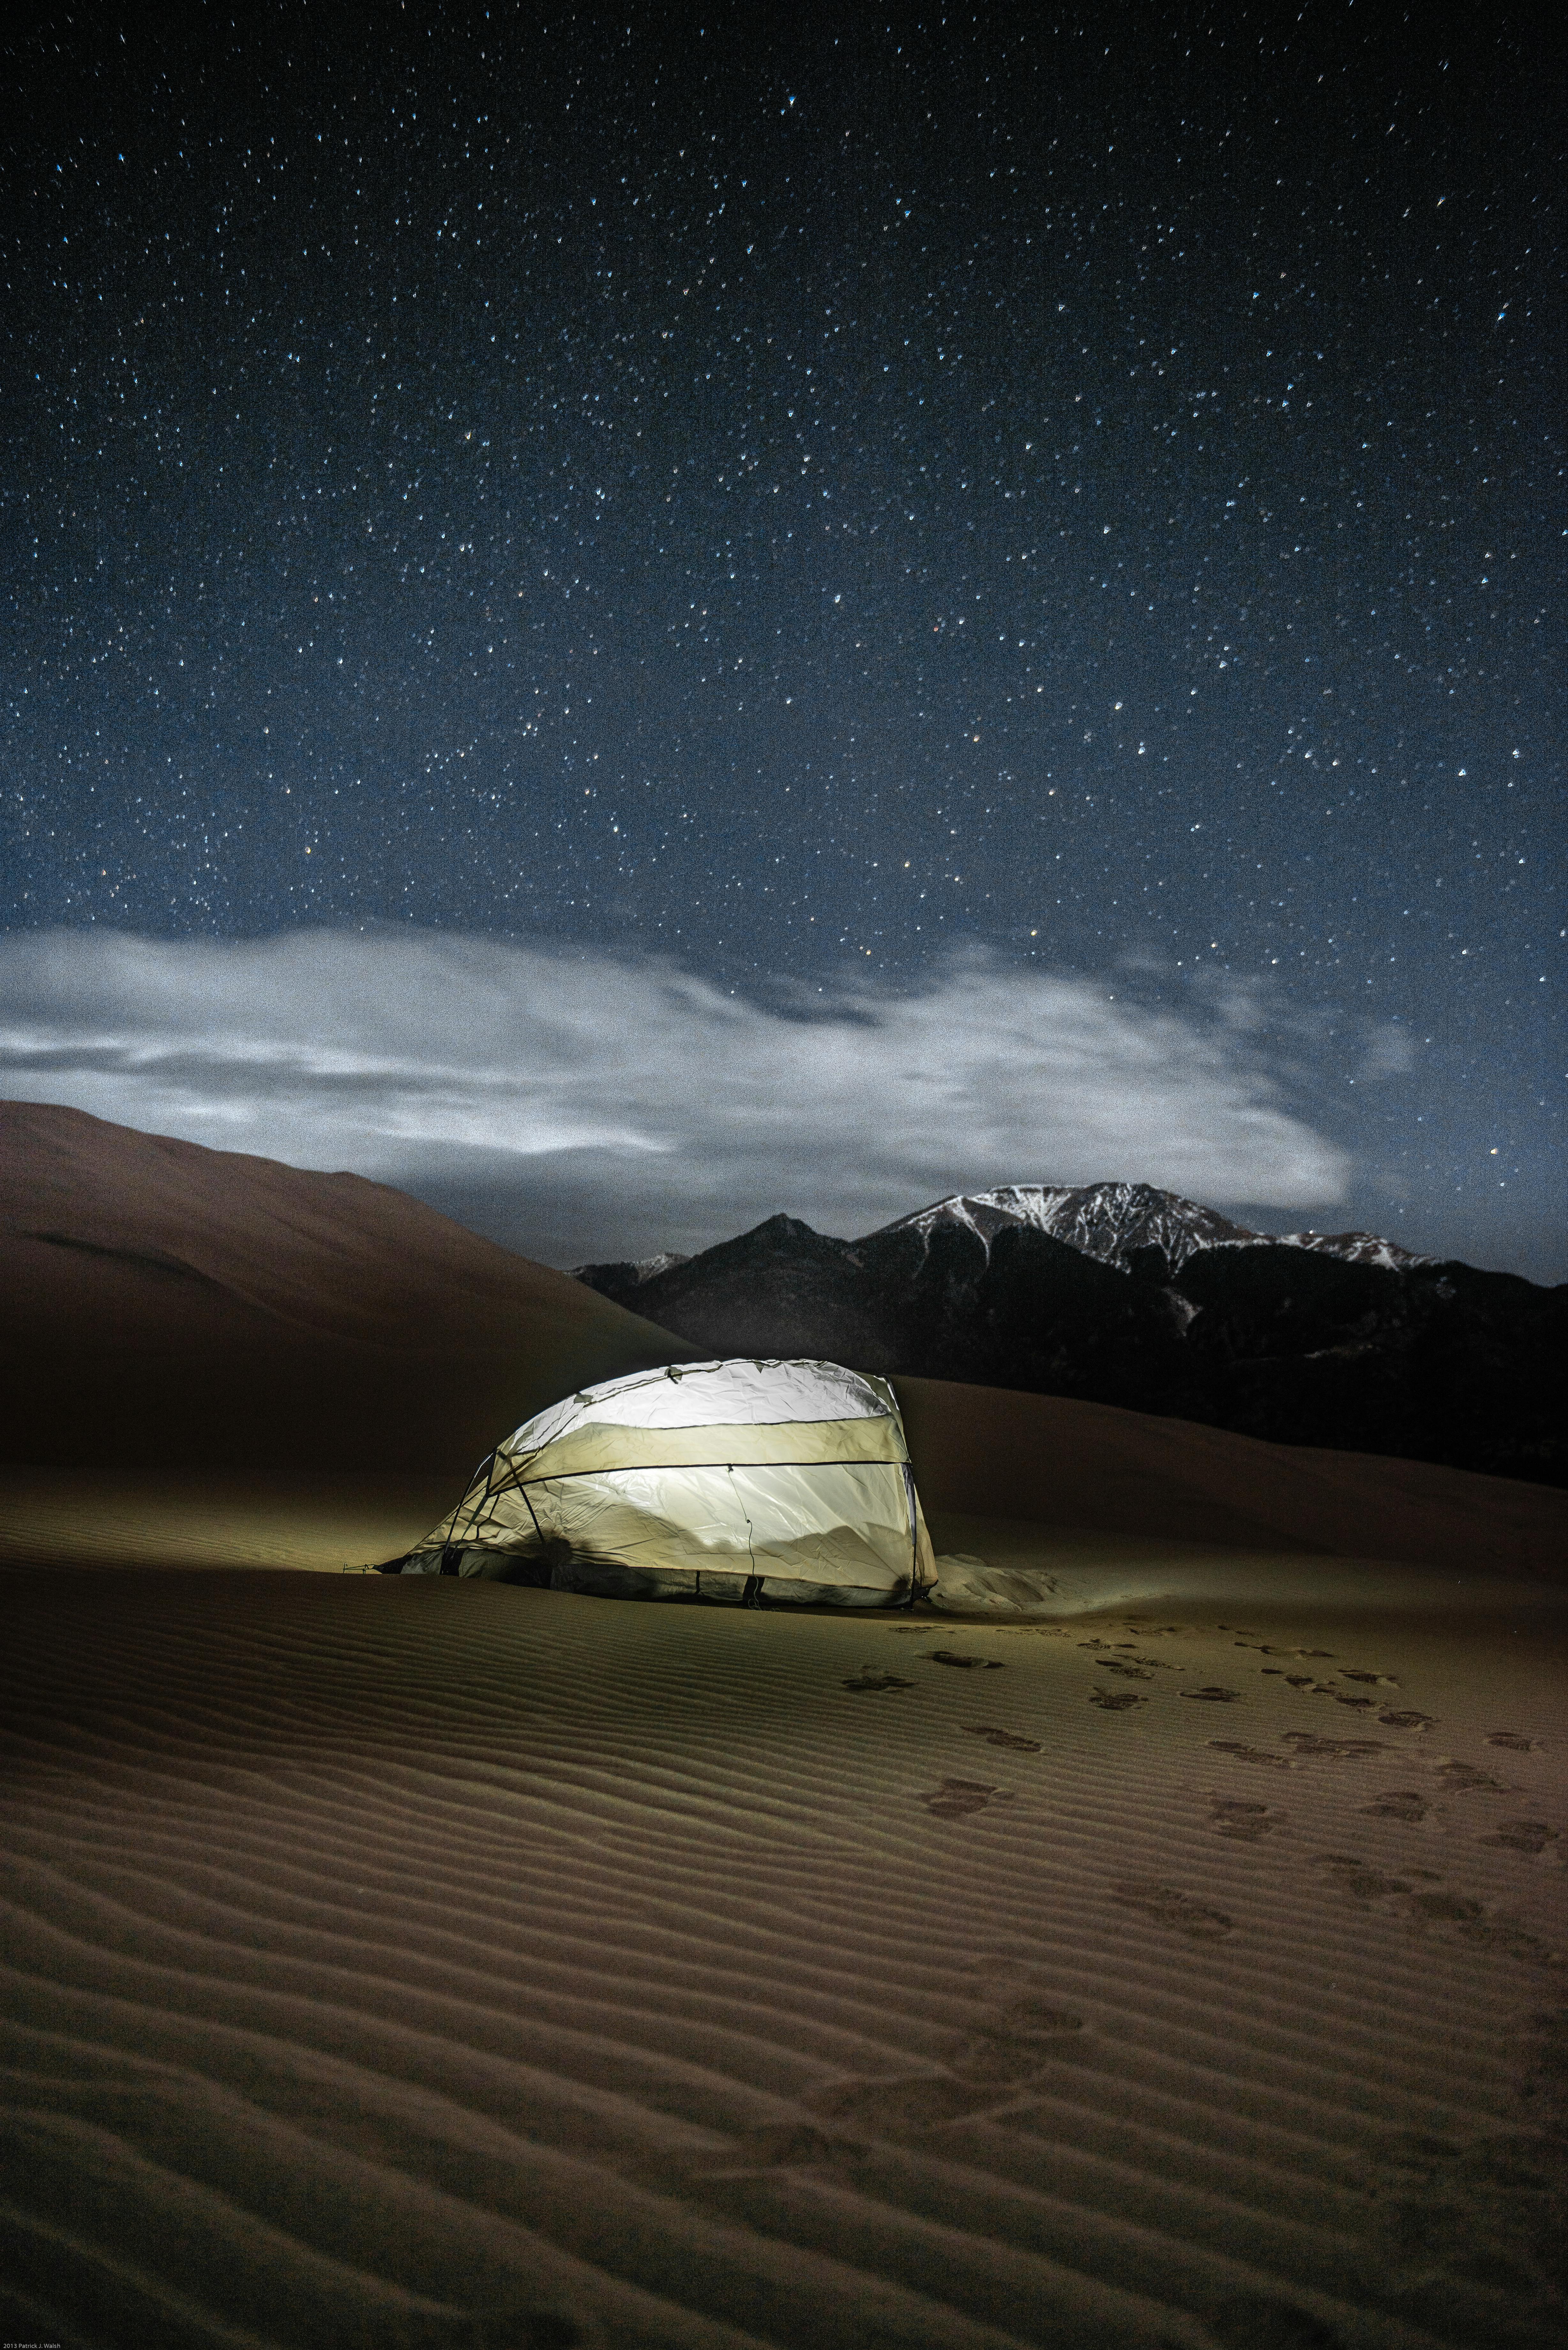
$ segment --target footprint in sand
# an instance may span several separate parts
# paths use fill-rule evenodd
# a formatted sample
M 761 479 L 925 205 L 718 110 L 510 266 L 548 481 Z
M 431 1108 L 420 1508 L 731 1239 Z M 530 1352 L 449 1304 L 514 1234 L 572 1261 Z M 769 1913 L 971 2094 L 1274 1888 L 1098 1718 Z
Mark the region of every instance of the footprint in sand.
M 1278 1822 L 1270 1806 L 1259 1802 L 1215 1796 L 1210 1797 L 1210 1824 L 1218 1833 L 1234 1840 L 1254 1841 L 1270 1833 Z
M 839 2081 L 806 2093 L 799 2102 L 828 2121 L 873 2137 L 898 2138 L 940 2126 L 997 2103 L 996 2088 L 991 2084 L 963 2083 L 943 2074 L 921 2074 L 895 2079 Z
M 1340 1691 L 1309 1675 L 1287 1675 L 1282 1668 L 1262 1667 L 1261 1670 L 1264 1677 L 1284 1678 L 1290 1687 L 1333 1697 L 1343 1705 L 1357 1709 L 1370 1708 L 1379 1701 L 1375 1699 Z
M 1363 1815 L 1392 1817 L 1410 1824 L 1419 1823 L 1426 1818 L 1430 1807 L 1426 1798 L 1419 1791 L 1408 1790 L 1384 1791 L 1371 1803 L 1359 1808 Z
M 1447 1926 L 1456 1929 L 1465 1940 L 1534 1966 L 1560 1969 L 1564 1963 L 1563 1954 L 1544 1943 L 1518 1920 L 1492 1911 L 1481 1899 L 1448 1889 L 1417 1890 L 1408 1878 L 1433 1880 L 1434 1871 L 1410 1868 L 1406 1878 L 1386 1877 L 1352 1856 L 1326 1854 L 1315 1856 L 1317 1863 L 1330 1871 L 1331 1878 L 1340 1891 L 1361 1906 L 1392 1897 L 1412 1927 Z
M 957 2035 L 945 2059 L 950 2070 L 963 2081 L 1003 2088 L 1036 2078 L 1056 2062 L 1063 2049 L 1085 2029 L 1083 2017 L 1027 1993 L 999 2004 L 991 2018 Z
M 1438 1767 L 1437 1775 L 1449 1792 L 1460 1793 L 1480 1791 L 1497 1792 L 1518 1792 L 1517 1787 L 1508 1783 L 1500 1782 L 1479 1767 L 1462 1761 L 1452 1760 Z
M 1120 1711 L 1147 1704 L 1148 1700 L 1141 1695 L 1130 1692 L 1113 1691 L 1096 1687 L 1089 1693 L 1088 1702 L 1104 1710 Z
M 1120 1882 L 1113 1887 L 1111 1898 L 1120 1905 L 1134 1909 L 1155 1923 L 1173 1929 L 1194 1939 L 1212 1940 L 1226 1938 L 1233 1929 L 1233 1920 L 1224 1912 L 1205 1904 L 1183 1891 L 1158 1884 L 1137 1882 Z
M 940 2052 L 950 2071 L 964 2083 L 1002 2092 L 1038 2078 L 1058 2062 L 1062 2053 L 1085 2029 L 1083 2017 L 1028 1995 L 1002 2003 L 973 2026 L 957 2032 Z
M 1255 1649 L 1260 1655 L 1303 1659 L 1320 1658 L 1331 1661 L 1334 1653 L 1266 1643 L 1249 1638 L 1236 1638 L 1233 1643 L 1236 1648 Z
M 1469 1925 L 1477 1923 L 1485 1918 L 1485 1906 L 1480 1899 L 1447 1892 L 1412 1893 L 1409 1908 L 1417 1915 L 1431 1920 Z
M 1236 1638 L 1232 1645 L 1244 1648 L 1251 1648 L 1263 1655 L 1334 1661 L 1334 1652 L 1264 1642 L 1254 1637 Z M 1235 1629 L 1225 1626 L 1218 1626 L 1217 1629 L 1223 1631 Z
M 1435 1726 L 1438 1719 L 1415 1710 L 1382 1711 L 1376 1717 L 1380 1725 L 1399 1729 L 1421 1731 Z
M 942 1817 L 961 1817 L 981 1811 L 993 1802 L 1009 1802 L 1013 1799 L 1012 1791 L 1000 1789 L 994 1785 L 946 1777 L 937 1789 L 920 1795 L 919 1799 L 933 1814 Z
M 1504 1848 L 1537 1856 L 1558 1840 L 1560 1832 L 1546 1823 L 1530 1820 L 1503 1821 L 1494 1833 L 1479 1840 L 1483 1844 Z
M 1328 1757 L 1335 1759 L 1354 1759 L 1386 1751 L 1383 1742 L 1366 1740 L 1337 1739 L 1303 1731 L 1286 1731 L 1282 1742 L 1290 1744 L 1299 1757 Z
M 1292 1760 L 1241 1742 L 1211 1739 L 1206 1742 L 1210 1748 L 1251 1763 L 1287 1772 L 1296 1767 Z
M 1391 1896 L 1411 1894 L 1413 1888 L 1407 1880 L 1385 1876 L 1368 1866 L 1357 1856 L 1331 1854 L 1314 1855 L 1315 1864 L 1327 1869 L 1336 1888 L 1347 1897 L 1362 1904 Z
M 1544 1942 L 1520 1920 L 1492 1909 L 1480 1900 L 1455 1894 L 1414 1895 L 1407 1906 L 1414 1925 L 1434 1924 L 1451 1926 L 1466 1942 L 1509 1957 L 1528 1966 L 1549 1970 L 1559 1975 L 1568 1963 L 1568 1951 Z
M 854 1691 L 879 1690 L 909 1689 L 916 1684 L 867 1664 L 858 1676 L 844 1679 L 841 1685 L 846 1690 Z
M 1341 1668 L 1339 1678 L 1364 1684 L 1380 1687 L 1397 1688 L 1400 1684 L 1393 1677 L 1376 1671 Z
M 1096 1661 L 1101 1669 L 1125 1678 L 1140 1680 L 1151 1680 L 1154 1677 L 1153 1668 L 1137 1660 L 1105 1655 L 1096 1657 Z
M 1396 2266 L 1428 2278 L 1435 2309 L 1449 2278 L 1482 2287 L 1507 2316 L 1492 2338 L 1543 2342 L 1560 2340 L 1563 2215 L 1568 2190 L 1568 2141 L 1548 2130 L 1509 2130 L 1463 2143 L 1422 2136 L 1396 2140 L 1384 2156 L 1374 2190 L 1381 2231 Z M 1471 2324 L 1478 2338 L 1492 2328 Z
M 785 2122 L 737 2133 L 730 2147 L 688 2165 L 691 2176 L 718 2178 L 771 2168 L 815 2167 L 865 2159 L 869 2150 L 864 2143 L 847 2136 L 823 2130 L 812 2124 Z
M 1242 1693 L 1219 1686 L 1209 1686 L 1204 1688 L 1180 1690 L 1179 1694 L 1182 1698 L 1211 1701 L 1238 1701 Z
M 1084 2019 L 1073 2012 L 1064 2010 L 1037 1996 L 1026 1994 L 1008 2002 L 1002 2012 L 1002 2020 L 1008 2032 L 1015 2036 L 1055 2039 L 1085 2030 Z
M 1002 1728 L 975 1725 L 963 1725 L 966 1733 L 978 1737 L 995 1746 L 1023 1752 L 1037 1752 L 1041 1751 L 1041 1742 Z
M 1049 2045 L 1025 2036 L 983 2031 L 967 2036 L 945 2057 L 950 2071 L 962 2082 L 1002 2090 L 1036 2078 L 1052 2064 Z
M 1506 1731 L 1500 1731 L 1487 1735 L 1486 1742 L 1490 1746 L 1522 1752 L 1533 1752 L 1540 1742 L 1516 1732 Z
M 927 1653 L 929 1659 L 946 1666 L 970 1669 L 1003 1669 L 1002 1661 L 971 1654 L 942 1649 Z

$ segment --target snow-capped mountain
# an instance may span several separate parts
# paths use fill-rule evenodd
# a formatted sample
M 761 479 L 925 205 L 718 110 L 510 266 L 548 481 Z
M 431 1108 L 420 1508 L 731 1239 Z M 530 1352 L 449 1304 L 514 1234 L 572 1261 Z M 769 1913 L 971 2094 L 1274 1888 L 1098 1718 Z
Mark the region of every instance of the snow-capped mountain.
M 1241 1225 L 1212 1209 L 1146 1183 L 1106 1182 L 1074 1187 L 1012 1185 L 971 1194 L 950 1195 L 877 1230 L 870 1238 L 912 1232 L 927 1243 L 937 1230 L 952 1226 L 975 1232 L 988 1252 L 996 1234 L 1011 1227 L 1032 1227 L 1072 1246 L 1085 1254 L 1126 1272 L 1136 1251 L 1150 1245 L 1162 1251 L 1174 1273 L 1197 1251 L 1220 1247 L 1288 1245 L 1396 1271 L 1432 1261 L 1384 1238 L 1361 1232 L 1327 1235 L 1310 1231 L 1284 1235 L 1266 1234 Z
M 640 1260 L 584 1264 L 570 1269 L 570 1275 L 606 1294 L 618 1295 L 620 1291 L 638 1286 L 691 1261 L 686 1253 L 664 1251 Z
M 665 1251 L 636 1262 L 633 1268 L 638 1283 L 652 1279 L 674 1267 L 689 1262 L 689 1256 L 683 1253 Z
M 1438 1259 L 1405 1249 L 1402 1245 L 1379 1236 L 1360 1232 L 1324 1234 L 1310 1230 L 1277 1236 L 1279 1243 L 1335 1256 L 1346 1262 L 1376 1265 L 1386 1270 L 1402 1271 L 1439 1263 Z M 1267 1242 L 1272 1236 L 1265 1234 L 1254 1237 Z
M 1568 1337 L 1568 1287 L 1549 1291 L 1511 1276 L 1432 1260 L 1373 1233 L 1260 1233 L 1206 1206 L 1147 1184 L 1108 1182 L 1081 1186 L 1011 1186 L 948 1197 L 854 1241 L 833 1238 L 784 1214 L 691 1257 L 582 1266 L 579 1279 L 708 1354 L 822 1356 L 860 1367 L 1070 1396 L 1213 1424 L 1276 1440 L 1381 1452 L 1552 1482 L 1568 1482 L 1568 1453 L 1558 1404 Z

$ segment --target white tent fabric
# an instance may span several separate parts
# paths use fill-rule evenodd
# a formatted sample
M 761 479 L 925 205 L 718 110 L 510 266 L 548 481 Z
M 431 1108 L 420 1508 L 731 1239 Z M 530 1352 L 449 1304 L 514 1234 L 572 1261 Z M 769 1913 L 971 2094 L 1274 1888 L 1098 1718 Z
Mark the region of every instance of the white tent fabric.
M 826 1362 L 742 1359 L 679 1366 L 602 1382 L 550 1407 L 511 1434 L 480 1468 L 458 1508 L 401 1564 L 401 1573 L 482 1575 L 611 1596 L 707 1599 L 735 1604 L 883 1606 L 901 1604 L 936 1577 L 897 1401 L 888 1382 Z

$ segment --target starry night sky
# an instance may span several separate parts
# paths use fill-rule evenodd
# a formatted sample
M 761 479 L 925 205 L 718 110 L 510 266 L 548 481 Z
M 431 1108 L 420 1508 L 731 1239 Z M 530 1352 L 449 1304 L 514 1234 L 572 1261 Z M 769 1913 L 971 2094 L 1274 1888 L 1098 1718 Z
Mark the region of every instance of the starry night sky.
M 1543 12 L 1486 11 L 1449 47 L 1437 13 L 1336 3 L 1304 10 L 956 14 L 622 13 L 191 9 L 151 35 L 106 10 L 58 16 L 5 47 L 3 703 L 0 877 L 6 931 L 50 934 L 54 994 L 33 999 L 3 1089 L 97 1106 L 105 1037 L 70 1024 L 70 956 L 113 933 L 185 946 L 322 931 L 386 946 L 431 934 L 679 973 L 770 1016 L 999 989 L 1044 977 L 1099 990 L 1154 1035 L 1244 1036 L 1257 1082 L 1348 1170 L 1327 1211 L 1252 1184 L 1274 1228 L 1362 1222 L 1428 1249 L 1563 1279 L 1563 1180 L 1561 119 Z M 900 1207 L 978 1180 L 1059 1180 L 1060 1163 L 992 1165 L 959 1122 Z M 309 1047 L 331 1043 L 329 996 L 317 994 Z

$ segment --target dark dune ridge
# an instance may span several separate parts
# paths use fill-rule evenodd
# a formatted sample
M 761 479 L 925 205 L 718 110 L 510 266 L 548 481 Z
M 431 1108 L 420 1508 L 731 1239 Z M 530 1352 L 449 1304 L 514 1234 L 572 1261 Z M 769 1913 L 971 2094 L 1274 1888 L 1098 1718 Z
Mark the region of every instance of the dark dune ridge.
M 931 1510 L 1013 1516 L 1052 1526 L 1078 1526 L 1241 1548 L 1386 1558 L 1455 1571 L 1563 1577 L 1568 1564 L 1568 1494 L 1561 1490 L 1420 1462 L 1279 1444 L 1109 1406 L 950 1383 L 895 1378 L 923 1497 Z
M 0 1307 L 12 1336 L 3 1393 L 5 1456 L 36 1462 L 187 1465 L 285 1477 L 332 1468 L 349 1475 L 404 1464 L 461 1480 L 497 1435 L 576 1386 L 652 1364 L 691 1358 L 695 1349 L 556 1274 L 482 1239 L 398 1191 L 351 1174 L 320 1174 L 136 1131 L 54 1106 L 12 1103 L 0 1107 Z

